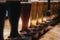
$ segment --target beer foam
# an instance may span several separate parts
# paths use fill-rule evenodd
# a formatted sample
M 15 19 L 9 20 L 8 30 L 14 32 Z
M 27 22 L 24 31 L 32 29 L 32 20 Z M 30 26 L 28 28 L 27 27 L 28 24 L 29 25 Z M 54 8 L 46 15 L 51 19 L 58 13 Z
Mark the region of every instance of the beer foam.
M 31 0 L 31 2 L 38 2 L 40 0 Z
M 28 2 L 22 1 L 24 2 L 19 2 L 22 3 L 32 3 L 31 0 L 28 0 Z
M 48 0 L 40 0 L 37 2 L 48 2 Z M 50 0 L 50 2 L 59 2 L 59 0 Z
M 28 2 L 19 2 L 22 3 L 27 3 L 38 2 L 48 2 L 48 0 L 28 0 Z M 52 0 L 49 2 L 59 2 L 59 0 Z

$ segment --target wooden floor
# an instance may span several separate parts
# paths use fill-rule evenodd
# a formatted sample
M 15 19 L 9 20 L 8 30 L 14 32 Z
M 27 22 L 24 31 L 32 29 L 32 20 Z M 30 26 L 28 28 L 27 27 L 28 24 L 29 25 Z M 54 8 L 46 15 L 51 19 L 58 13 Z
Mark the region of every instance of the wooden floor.
M 57 25 L 52 29 L 46 33 L 46 34 L 41 37 L 42 38 L 38 40 L 60 40 L 60 24 L 59 24 Z M 8 18 L 6 21 L 5 19 L 5 23 L 4 34 L 4 39 L 7 39 L 8 35 L 9 37 L 10 31 L 10 26 Z M 20 22 L 21 22 L 20 20 L 18 26 L 19 25 L 18 31 L 20 31 L 22 27 L 21 28 L 21 23 Z
M 57 25 L 52 29 L 43 36 L 42 37 L 42 38 L 38 40 L 60 40 L 60 24 Z

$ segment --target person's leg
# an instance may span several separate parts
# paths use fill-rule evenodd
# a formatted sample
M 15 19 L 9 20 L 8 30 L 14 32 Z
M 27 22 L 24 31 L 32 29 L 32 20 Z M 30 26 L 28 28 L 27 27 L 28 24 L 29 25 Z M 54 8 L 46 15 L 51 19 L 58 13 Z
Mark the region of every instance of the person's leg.
M 11 30 L 10 37 L 20 37 L 20 35 L 18 33 L 18 23 L 20 15 L 21 9 L 21 7 L 20 2 L 8 2 L 7 6 L 8 4 L 8 13 L 9 19 L 11 26 Z
M 4 3 L 0 3 L 0 40 L 3 40 L 3 36 L 4 24 L 5 12 L 5 4 Z
M 29 3 L 24 3 L 26 4 L 22 4 L 22 30 L 25 31 L 23 30 L 28 31 L 28 25 L 30 14 L 31 4 Z

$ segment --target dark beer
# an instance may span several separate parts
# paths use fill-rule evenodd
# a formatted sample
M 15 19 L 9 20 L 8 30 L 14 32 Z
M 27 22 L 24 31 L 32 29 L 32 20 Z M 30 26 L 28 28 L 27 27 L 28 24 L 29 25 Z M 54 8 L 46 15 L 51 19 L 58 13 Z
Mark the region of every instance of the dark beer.
M 21 3 L 22 5 L 22 30 L 28 30 L 28 25 L 30 14 L 31 7 L 31 3 Z
M 8 15 L 10 23 L 11 29 L 10 35 L 9 35 L 8 39 L 12 39 L 13 38 L 13 40 L 14 40 L 14 38 L 18 37 L 17 38 L 17 40 L 20 36 L 21 39 L 21 37 L 18 32 L 18 24 L 19 18 L 21 14 L 20 11 L 21 13 L 21 6 L 20 1 L 7 1 L 6 6 L 7 11 L 8 9 Z

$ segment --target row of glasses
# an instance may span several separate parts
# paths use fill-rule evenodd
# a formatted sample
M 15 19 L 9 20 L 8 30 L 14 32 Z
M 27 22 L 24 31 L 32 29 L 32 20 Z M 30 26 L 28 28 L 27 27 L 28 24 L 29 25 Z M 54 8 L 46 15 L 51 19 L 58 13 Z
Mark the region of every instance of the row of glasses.
M 58 5 L 56 4 L 55 3 L 53 4 L 53 2 L 49 5 L 48 2 L 40 2 L 38 1 L 38 2 L 32 2 L 32 3 L 22 2 L 22 14 L 21 17 L 22 17 L 22 30 L 21 31 L 26 33 L 27 32 L 30 32 L 33 31 L 33 33 L 37 33 L 38 32 L 43 34 L 44 33 L 44 30 L 48 30 L 48 28 L 47 27 L 45 28 L 45 26 L 48 26 L 46 24 L 51 21 L 53 15 L 55 16 L 54 14 L 56 14 L 56 13 L 53 14 L 54 11 L 52 11 L 53 9 L 52 8 L 54 8 L 54 6 L 53 5 L 55 4 L 55 5 Z M 30 27 L 28 27 L 28 23 L 30 18 Z M 50 6 L 50 9 L 48 10 L 49 7 L 48 6 Z M 36 30 L 38 30 L 39 29 L 39 31 L 36 32 Z M 40 28 L 42 31 L 40 31 Z M 48 12 L 50 13 L 48 14 Z M 33 31 L 34 29 L 35 31 Z M 43 28 L 43 29 L 42 29 Z M 40 32 L 39 31 L 40 31 Z

